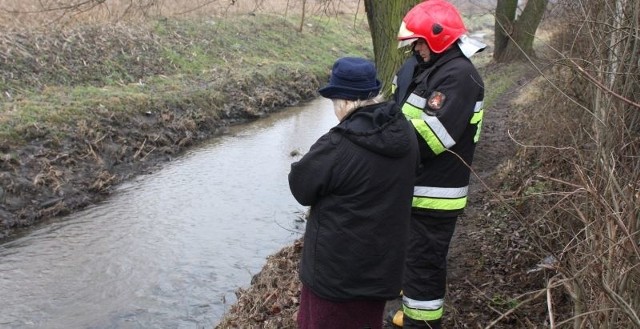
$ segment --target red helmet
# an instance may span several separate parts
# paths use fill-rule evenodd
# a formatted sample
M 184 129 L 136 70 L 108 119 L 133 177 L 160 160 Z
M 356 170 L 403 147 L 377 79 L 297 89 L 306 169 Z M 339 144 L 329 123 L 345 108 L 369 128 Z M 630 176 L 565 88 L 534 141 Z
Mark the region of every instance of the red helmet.
M 444 51 L 455 42 L 461 36 L 467 32 L 467 30 L 461 16 L 455 6 L 444 0 L 427 0 L 413 7 L 404 17 L 398 34 L 399 46 L 400 47 L 410 44 L 416 39 L 421 38 L 425 40 L 432 52 L 436 53 L 440 53 Z

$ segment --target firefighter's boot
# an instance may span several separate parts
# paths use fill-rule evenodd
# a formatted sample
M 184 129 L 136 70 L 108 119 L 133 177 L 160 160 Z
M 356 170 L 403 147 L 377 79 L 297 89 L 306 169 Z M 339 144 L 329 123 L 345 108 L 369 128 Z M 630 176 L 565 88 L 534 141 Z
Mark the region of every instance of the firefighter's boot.
M 396 327 L 402 328 L 403 326 L 403 311 L 401 310 L 399 310 L 394 313 L 391 314 L 391 320 L 390 322 Z

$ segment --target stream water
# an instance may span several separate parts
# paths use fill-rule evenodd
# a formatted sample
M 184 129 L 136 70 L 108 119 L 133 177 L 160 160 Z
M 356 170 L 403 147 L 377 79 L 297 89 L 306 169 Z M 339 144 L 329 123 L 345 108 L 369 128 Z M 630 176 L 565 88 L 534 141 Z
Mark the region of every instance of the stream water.
M 261 270 L 268 256 L 300 237 L 304 228 L 298 220 L 304 210 L 289 193 L 287 177 L 291 163 L 298 158 L 291 156 L 292 151 L 306 152 L 311 144 L 337 122 L 330 101 L 321 98 L 299 107 L 295 107 L 249 124 L 233 127 L 229 133 L 189 152 L 152 174 L 141 176 L 120 186 L 107 201 L 37 227 L 0 244 L 0 328 L 213 328 L 235 300 L 234 291 L 240 287 L 248 287 L 252 276 Z

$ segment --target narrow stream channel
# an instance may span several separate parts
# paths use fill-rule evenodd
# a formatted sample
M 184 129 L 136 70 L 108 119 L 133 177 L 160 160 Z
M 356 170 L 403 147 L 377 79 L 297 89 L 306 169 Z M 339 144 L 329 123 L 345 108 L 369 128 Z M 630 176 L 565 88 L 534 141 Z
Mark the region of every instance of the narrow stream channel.
M 267 257 L 301 236 L 304 227 L 297 220 L 303 209 L 289 193 L 287 177 L 294 149 L 304 153 L 317 138 L 337 123 L 330 101 L 321 98 L 299 107 L 294 107 L 253 123 L 232 128 L 230 133 L 194 150 L 167 164 L 158 172 L 137 178 L 123 185 L 105 202 L 33 229 L 0 245 L 0 328 L 213 328 L 235 300 L 234 291 L 239 287 L 248 287 L 252 276 L 262 268 Z

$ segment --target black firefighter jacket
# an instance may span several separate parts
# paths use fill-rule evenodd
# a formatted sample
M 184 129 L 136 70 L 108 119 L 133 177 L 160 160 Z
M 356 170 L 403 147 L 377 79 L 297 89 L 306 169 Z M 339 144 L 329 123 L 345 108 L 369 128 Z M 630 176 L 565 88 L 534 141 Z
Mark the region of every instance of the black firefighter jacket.
M 476 145 L 479 138 L 483 115 L 484 84 L 475 67 L 456 45 L 441 54 L 432 54 L 435 58 L 426 63 L 419 61 L 414 57 L 407 59 L 393 80 L 394 100 L 401 105 L 402 111 L 412 125 L 418 138 L 421 156 L 421 165 L 414 190 L 413 209 L 415 213 L 439 217 L 449 217 L 459 215 L 466 207 L 471 165 Z
M 300 268 L 300 280 L 320 297 L 331 300 L 377 299 L 381 300 L 396 298 L 401 288 L 401 279 L 410 214 L 413 188 L 419 153 L 415 133 L 394 102 L 387 102 L 358 109 L 320 138 L 300 160 L 292 164 L 288 178 L 292 194 L 300 204 L 311 207 L 304 237 L 304 245 Z

